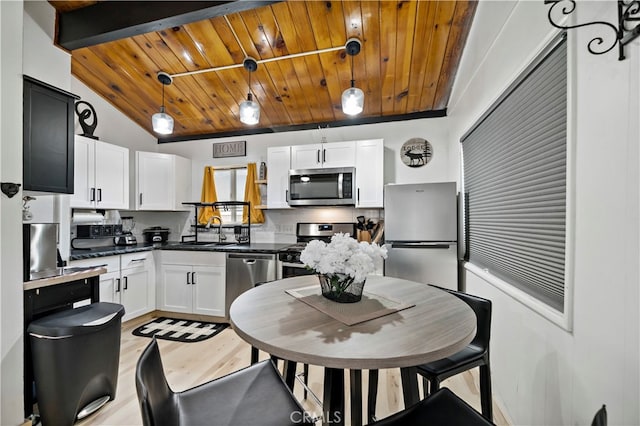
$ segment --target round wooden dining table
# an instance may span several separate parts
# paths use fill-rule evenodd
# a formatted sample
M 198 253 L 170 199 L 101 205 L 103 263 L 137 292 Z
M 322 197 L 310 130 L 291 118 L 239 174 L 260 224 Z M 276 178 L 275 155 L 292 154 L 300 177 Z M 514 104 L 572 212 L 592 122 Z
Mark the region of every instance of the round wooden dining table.
M 364 298 L 378 295 L 397 302 L 401 309 L 376 318 L 349 325 L 290 294 L 296 290 L 320 284 L 316 275 L 306 275 L 274 281 L 254 288 L 241 294 L 230 306 L 230 322 L 238 335 L 253 346 L 274 356 L 285 360 L 325 367 L 323 403 L 323 424 L 344 424 L 344 369 L 355 371 L 400 368 L 405 408 L 419 401 L 416 365 L 444 358 L 461 350 L 472 340 L 476 332 L 476 315 L 465 302 L 445 291 L 433 286 L 392 277 L 370 276 L 366 279 Z M 361 423 L 361 413 L 355 415 L 352 407 L 352 424 Z M 342 313 L 349 314 L 349 304 L 338 304 Z M 361 378 L 359 374 L 351 377 Z

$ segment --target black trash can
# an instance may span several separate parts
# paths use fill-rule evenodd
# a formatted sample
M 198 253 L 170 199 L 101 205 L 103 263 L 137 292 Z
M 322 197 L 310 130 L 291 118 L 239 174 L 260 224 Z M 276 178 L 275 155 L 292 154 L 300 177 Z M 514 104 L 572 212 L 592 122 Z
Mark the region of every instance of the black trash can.
M 100 302 L 73 309 L 65 310 L 35 320 L 28 325 L 28 332 L 31 344 L 37 403 L 43 426 L 73 425 L 76 420 L 87 416 L 115 397 L 118 374 L 121 333 L 121 319 L 124 314 L 124 306 L 112 303 Z

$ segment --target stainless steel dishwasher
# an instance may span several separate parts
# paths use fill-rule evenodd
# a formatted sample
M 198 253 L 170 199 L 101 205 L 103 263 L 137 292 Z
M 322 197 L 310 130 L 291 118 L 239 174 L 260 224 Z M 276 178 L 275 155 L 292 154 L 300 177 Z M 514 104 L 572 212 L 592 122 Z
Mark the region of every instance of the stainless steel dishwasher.
M 228 318 L 229 308 L 232 302 L 241 294 L 245 291 L 259 285 L 276 279 L 276 254 L 252 253 L 227 253 L 226 258 L 226 312 Z

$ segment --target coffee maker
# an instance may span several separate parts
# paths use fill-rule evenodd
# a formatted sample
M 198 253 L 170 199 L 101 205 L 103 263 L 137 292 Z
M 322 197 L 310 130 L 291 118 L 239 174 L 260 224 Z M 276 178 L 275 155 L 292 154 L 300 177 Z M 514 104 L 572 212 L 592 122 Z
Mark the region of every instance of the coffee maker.
M 31 223 L 27 224 L 23 224 L 23 281 L 29 281 L 59 275 L 62 273 L 62 269 L 58 267 L 58 251 L 57 247 L 58 235 L 58 223 Z
M 137 241 L 136 237 L 132 233 L 132 231 L 135 226 L 135 222 L 133 217 L 128 216 L 126 217 L 121 217 L 122 225 L 122 234 L 114 236 L 114 244 L 118 246 L 136 245 Z

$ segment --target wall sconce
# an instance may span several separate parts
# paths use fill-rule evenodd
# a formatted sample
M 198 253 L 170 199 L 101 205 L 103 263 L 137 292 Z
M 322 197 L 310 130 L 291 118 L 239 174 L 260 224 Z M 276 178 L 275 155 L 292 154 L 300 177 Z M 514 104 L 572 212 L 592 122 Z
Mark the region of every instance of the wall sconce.
M 544 4 L 551 4 L 548 14 L 548 18 L 550 22 L 554 27 L 565 30 L 570 29 L 593 25 L 603 25 L 611 29 L 615 35 L 612 39 L 611 45 L 605 44 L 605 39 L 599 36 L 594 38 L 588 43 L 587 47 L 590 53 L 598 55 L 606 53 L 613 49 L 617 43 L 619 51 L 619 60 L 625 59 L 624 46 L 640 35 L 640 3 L 636 0 L 617 0 L 618 21 L 617 26 L 611 23 L 603 21 L 597 21 L 573 25 L 565 25 L 561 23 L 564 19 L 575 11 L 576 5 L 575 0 L 545 0 Z
M 158 72 L 157 77 L 162 85 L 162 104 L 160 108 L 160 112 L 153 114 L 152 119 L 152 124 L 154 132 L 161 134 L 170 134 L 173 132 L 174 122 L 173 118 L 169 114 L 165 113 L 164 98 L 164 86 L 172 84 L 172 77 L 168 74 L 164 72 Z
M 259 122 L 260 114 L 260 108 L 257 102 L 253 101 L 253 97 L 251 91 L 251 74 L 257 70 L 257 61 L 250 57 L 246 57 L 243 62 L 243 66 L 249 73 L 249 90 L 247 100 L 241 103 L 239 113 L 241 122 L 248 125 L 254 125 Z
M 342 109 L 345 114 L 350 115 L 357 115 L 363 111 L 364 103 L 364 93 L 360 88 L 355 87 L 353 59 L 361 50 L 361 42 L 356 38 L 352 38 L 347 41 L 345 47 L 346 53 L 351 56 L 351 87 L 345 90 L 342 95 Z

